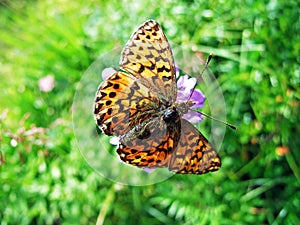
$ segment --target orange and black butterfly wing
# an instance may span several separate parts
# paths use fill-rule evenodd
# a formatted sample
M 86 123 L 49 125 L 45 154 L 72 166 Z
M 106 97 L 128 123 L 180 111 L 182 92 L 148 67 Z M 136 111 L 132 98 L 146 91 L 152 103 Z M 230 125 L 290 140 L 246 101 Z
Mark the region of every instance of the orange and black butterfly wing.
M 170 155 L 173 150 L 177 146 L 180 135 L 180 118 L 178 118 L 177 123 L 175 119 L 172 123 L 165 123 L 162 117 L 153 117 L 148 120 L 138 125 L 128 132 L 120 139 L 120 143 L 117 150 L 121 160 L 129 164 L 139 167 L 157 168 L 158 167 L 167 167 L 166 160 Z
M 148 88 L 131 75 L 123 72 L 116 72 L 100 85 L 96 94 L 94 109 L 95 118 L 98 126 L 102 129 L 105 134 L 118 136 L 122 135 L 132 128 L 138 122 L 137 118 L 143 117 L 145 119 L 154 115 L 155 107 L 155 101 L 159 101 L 155 93 Z
M 203 174 L 208 172 L 212 172 L 220 169 L 221 165 L 221 161 L 216 150 L 214 148 L 208 141 L 191 123 L 184 119 L 181 119 L 181 134 L 179 142 L 176 148 L 170 157 L 168 162 L 169 164 L 169 170 L 177 173 L 184 174 Z
M 174 102 L 176 98 L 176 82 L 174 62 L 171 50 L 167 40 L 159 24 L 155 21 L 149 20 L 139 27 L 129 40 L 123 50 L 120 62 L 120 66 L 123 71 L 116 72 L 99 86 L 96 96 L 94 108 L 94 113 L 98 126 L 108 135 L 112 135 L 121 136 L 131 129 L 137 124 L 148 119 L 156 114 L 160 105 L 168 103 Z
M 155 129 L 151 131 L 150 136 L 137 138 L 130 139 L 130 141 L 122 140 L 117 151 L 122 161 L 132 165 L 140 167 L 161 168 L 168 168 L 170 171 L 181 174 L 202 174 L 218 170 L 221 166 L 221 162 L 217 152 L 207 140 L 191 123 L 181 118 L 181 129 L 179 124 L 174 123 L 172 127 L 176 129 L 166 129 L 170 125 L 161 126 L 158 117 L 156 121 Z M 146 124 L 142 124 L 144 128 Z M 129 131 L 130 137 L 132 136 Z
M 134 76 L 138 78 L 145 78 L 147 81 L 147 85 L 162 98 L 170 102 L 175 102 L 176 98 L 176 75 L 174 61 L 171 49 L 167 39 L 162 30 L 161 26 L 154 20 L 147 21 L 141 26 L 133 34 L 125 46 L 123 50 L 120 62 L 120 67 Z

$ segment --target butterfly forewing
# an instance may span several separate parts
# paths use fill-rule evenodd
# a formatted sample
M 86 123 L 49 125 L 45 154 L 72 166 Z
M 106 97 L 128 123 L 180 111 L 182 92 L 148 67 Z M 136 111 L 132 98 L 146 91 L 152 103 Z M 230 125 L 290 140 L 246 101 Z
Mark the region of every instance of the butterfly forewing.
M 155 93 L 143 84 L 135 77 L 129 74 L 122 72 L 116 72 L 100 85 L 96 94 L 94 110 L 95 117 L 98 125 L 107 135 L 114 135 L 119 136 L 124 134 L 132 128 L 136 124 L 152 116 L 155 111 L 157 103 L 159 100 Z
M 173 56 L 168 42 L 159 24 L 156 21 L 150 20 L 137 29 L 137 30 L 131 37 L 125 46 L 123 50 L 120 62 L 120 67 L 134 76 L 139 78 L 142 77 L 147 78 L 149 82 L 149 88 L 153 89 L 157 93 L 168 102 L 175 102 L 176 98 L 176 74 Z

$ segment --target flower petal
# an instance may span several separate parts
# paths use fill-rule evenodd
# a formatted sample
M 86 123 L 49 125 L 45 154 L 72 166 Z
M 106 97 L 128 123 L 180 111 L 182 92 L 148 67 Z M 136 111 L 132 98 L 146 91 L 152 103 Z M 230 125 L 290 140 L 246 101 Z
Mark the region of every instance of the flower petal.
M 109 68 L 105 68 L 102 72 L 102 77 L 103 81 L 107 80 L 110 76 L 114 74 L 116 71 L 114 68 L 110 67 Z
M 195 89 L 191 97 L 191 99 L 195 104 L 191 107 L 194 108 L 199 108 L 203 107 L 205 99 L 205 95 L 199 90 Z
M 190 94 L 185 92 L 185 91 L 178 90 L 177 93 L 177 101 L 187 101 L 190 96 Z
M 151 168 L 147 167 L 143 169 L 145 170 L 144 171 L 148 173 L 153 173 L 151 172 L 155 171 L 155 168 Z
M 118 145 L 119 143 L 119 137 L 113 136 L 114 137 L 110 138 L 110 142 L 109 140 L 110 144 L 114 145 Z
M 182 75 L 184 76 L 180 76 L 177 82 L 177 87 L 181 89 L 183 89 L 181 88 L 185 89 L 185 83 L 188 79 L 188 76 L 186 75 Z
M 203 118 L 202 117 L 201 113 L 194 111 L 189 111 L 189 112 L 183 115 L 183 118 L 187 120 L 192 123 L 196 123 L 201 122 Z
M 191 96 L 191 91 L 193 90 L 194 86 L 196 83 L 196 79 L 194 78 L 189 78 L 188 75 L 182 75 L 184 76 L 180 76 L 177 82 L 178 91 L 177 92 L 177 101 L 188 101 Z
M 175 70 L 176 78 L 178 78 L 180 74 L 180 70 L 178 66 L 175 64 Z
M 196 108 L 203 107 L 203 104 L 205 100 L 205 96 L 200 90 L 194 89 L 194 85 L 195 86 L 197 81 L 196 78 L 188 78 L 188 75 L 184 75 L 180 77 L 179 78 L 177 82 L 177 86 L 179 89 L 177 92 L 177 101 L 184 101 L 191 100 L 195 102 L 195 105 L 191 108 Z
M 187 91 L 191 93 L 191 92 L 194 88 L 196 84 L 197 81 L 196 78 L 189 78 L 185 83 L 185 91 Z

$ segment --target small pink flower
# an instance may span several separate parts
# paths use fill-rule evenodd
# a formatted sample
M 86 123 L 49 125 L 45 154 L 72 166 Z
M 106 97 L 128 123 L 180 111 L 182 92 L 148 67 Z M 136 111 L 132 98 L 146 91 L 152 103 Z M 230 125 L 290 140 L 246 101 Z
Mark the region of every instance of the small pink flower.
M 52 91 L 55 85 L 55 81 L 53 75 L 47 75 L 47 76 L 40 78 L 38 82 L 39 89 L 43 92 L 48 92 Z

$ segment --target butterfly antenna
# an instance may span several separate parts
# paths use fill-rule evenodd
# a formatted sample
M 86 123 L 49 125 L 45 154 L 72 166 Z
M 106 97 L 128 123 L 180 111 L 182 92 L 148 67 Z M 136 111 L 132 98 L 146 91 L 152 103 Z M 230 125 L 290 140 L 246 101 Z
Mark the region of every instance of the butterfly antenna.
M 208 65 L 211 60 L 213 56 L 213 55 L 211 52 L 208 57 L 204 66 L 204 67 L 200 73 L 199 77 L 198 78 L 198 79 L 201 78 L 205 71 L 208 67 Z M 197 81 L 194 86 L 188 99 L 190 99 L 196 87 L 197 83 Z
M 202 112 L 199 112 L 201 115 L 206 116 L 206 117 L 216 121 L 224 124 L 234 130 L 237 130 L 237 127 L 229 123 L 215 118 L 209 115 Z M 214 54 L 210 53 L 207 59 L 203 69 L 202 70 L 200 74 L 198 80 L 203 75 L 205 71 L 208 67 L 209 62 L 210 62 L 213 56 L 213 55 Z M 191 92 L 189 99 L 190 99 L 196 87 L 197 83 L 198 82 L 196 82 Z
M 229 123 L 215 118 L 209 115 L 202 112 L 199 112 L 200 114 L 204 116 L 209 118 L 218 122 L 220 122 L 224 124 L 234 130 L 235 130 L 239 129 L 235 126 Z

